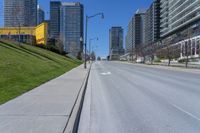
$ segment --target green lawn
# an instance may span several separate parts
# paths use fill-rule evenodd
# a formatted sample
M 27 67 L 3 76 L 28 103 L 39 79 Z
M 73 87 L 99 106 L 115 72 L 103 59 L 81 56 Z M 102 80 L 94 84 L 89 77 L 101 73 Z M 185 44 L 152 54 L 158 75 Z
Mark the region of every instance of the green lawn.
M 81 62 L 76 60 L 74 60 L 40 48 L 28 45 L 23 45 L 19 47 L 19 46 L 13 44 L 7 43 L 1 43 L 0 41 L 0 105 L 38 86 L 54 78 L 59 76 L 75 67 L 76 67 L 81 64 Z

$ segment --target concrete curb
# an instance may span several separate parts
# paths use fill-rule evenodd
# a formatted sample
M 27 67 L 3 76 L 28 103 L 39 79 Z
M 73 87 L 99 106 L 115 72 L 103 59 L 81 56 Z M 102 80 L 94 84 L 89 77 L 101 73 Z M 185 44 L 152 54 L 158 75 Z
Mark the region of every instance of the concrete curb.
M 89 77 L 92 64 L 91 66 L 90 64 L 90 68 L 89 66 L 88 72 L 85 78 L 80 90 L 78 94 L 75 102 L 71 112 L 69 116 L 69 118 L 66 124 L 66 126 L 63 131 L 62 133 L 77 133 L 78 129 L 79 123 L 80 118 L 83 104 L 86 90 Z

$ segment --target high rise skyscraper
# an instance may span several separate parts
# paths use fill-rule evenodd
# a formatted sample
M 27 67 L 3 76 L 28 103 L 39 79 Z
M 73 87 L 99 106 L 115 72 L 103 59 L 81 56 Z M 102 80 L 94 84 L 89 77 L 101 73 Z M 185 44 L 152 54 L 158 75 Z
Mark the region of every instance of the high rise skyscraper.
M 13 27 L 24 26 L 29 27 L 36 26 L 37 24 L 37 0 L 4 0 L 4 23 L 5 27 Z
M 126 37 L 126 52 L 132 54 L 138 54 L 140 48 L 144 45 L 145 41 L 145 19 L 146 11 L 144 10 L 138 10 L 131 19 L 129 23 L 128 30 Z
M 154 0 L 154 1 L 148 9 L 147 8 L 145 19 L 145 45 L 149 45 L 153 43 L 154 43 L 160 39 L 160 0 Z
M 38 5 L 37 10 L 37 25 L 42 24 L 40 23 L 44 22 L 45 18 L 45 13 L 43 9 Z
M 83 32 L 84 28 L 83 24 L 84 18 L 84 9 L 82 4 L 78 3 L 63 2 L 60 9 L 60 39 L 63 45 L 63 48 L 65 52 L 71 55 L 76 57 L 82 53 L 83 49 L 83 42 L 79 39 L 83 37 Z
M 181 59 L 187 58 L 185 57 L 188 56 L 191 58 L 195 58 L 199 56 L 200 42 L 200 1 L 198 0 L 178 0 L 180 1 L 174 0 L 161 0 L 161 30 L 160 35 L 162 39 L 162 43 L 163 47 L 170 44 L 171 49 L 175 51 L 173 57 Z
M 50 37 L 53 38 L 58 39 L 60 35 L 60 14 L 61 2 L 59 1 L 51 1 L 50 4 Z
M 119 60 L 120 55 L 123 55 L 124 54 L 123 43 L 123 28 L 121 27 L 112 27 L 109 31 L 109 51 L 110 59 L 113 60 Z
M 179 31 L 183 28 L 200 20 L 200 1 L 198 0 L 178 0 L 180 1 L 174 0 L 161 0 L 161 29 L 161 37 L 165 37 L 171 34 L 173 34 L 173 32 Z

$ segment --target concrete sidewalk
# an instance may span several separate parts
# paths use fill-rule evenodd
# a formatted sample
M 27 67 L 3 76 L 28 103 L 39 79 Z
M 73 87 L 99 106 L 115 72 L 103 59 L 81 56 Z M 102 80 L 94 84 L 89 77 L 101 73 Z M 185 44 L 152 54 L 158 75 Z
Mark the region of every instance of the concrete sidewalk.
M 87 76 L 88 70 L 85 70 L 82 65 L 78 67 L 63 75 L 44 84 L 27 93 L 23 94 L 23 95 L 0 106 L 0 133 L 62 133 L 65 128 L 74 105 L 84 83 Z
M 192 64 L 190 61 L 188 64 L 188 68 L 195 69 L 200 69 L 200 64 Z M 170 66 L 173 67 L 181 67 L 185 68 L 185 63 L 175 63 L 171 62 Z M 153 63 L 156 65 L 164 66 L 168 66 L 168 62 L 166 63 Z
M 153 65 L 149 64 L 136 63 L 128 62 L 117 61 L 115 62 L 120 62 L 126 64 L 130 64 L 138 66 L 147 67 L 152 68 L 163 69 L 175 71 L 185 72 L 197 74 L 200 74 L 200 69 L 189 68 L 173 66 L 162 65 L 154 64 Z

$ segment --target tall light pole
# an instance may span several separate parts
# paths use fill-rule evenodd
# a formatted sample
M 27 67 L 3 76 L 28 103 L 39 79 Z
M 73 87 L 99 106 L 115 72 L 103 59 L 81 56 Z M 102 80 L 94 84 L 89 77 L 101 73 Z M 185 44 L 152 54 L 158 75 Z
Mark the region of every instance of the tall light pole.
M 86 57 L 87 49 L 87 36 L 88 24 L 88 20 L 97 16 L 101 16 L 103 20 L 104 18 L 104 14 L 102 13 L 98 13 L 91 16 L 87 16 L 86 14 L 86 20 L 85 33 L 85 56 L 84 67 L 86 70 L 87 66 L 87 59 L 86 61 L 87 55 Z
M 83 52 L 83 37 L 81 35 L 80 40 L 80 42 L 82 50 L 82 54 Z M 78 58 L 80 55 L 80 59 L 84 58 L 83 57 L 83 53 L 81 56 L 81 52 L 79 56 L 78 54 Z
M 99 38 L 97 37 L 95 38 L 91 38 L 89 41 L 89 56 L 91 59 L 90 55 L 91 57 L 91 43 L 93 40 L 97 40 L 98 42 Z M 90 58 L 89 61 L 91 60 Z

